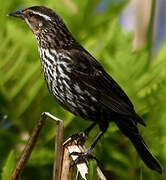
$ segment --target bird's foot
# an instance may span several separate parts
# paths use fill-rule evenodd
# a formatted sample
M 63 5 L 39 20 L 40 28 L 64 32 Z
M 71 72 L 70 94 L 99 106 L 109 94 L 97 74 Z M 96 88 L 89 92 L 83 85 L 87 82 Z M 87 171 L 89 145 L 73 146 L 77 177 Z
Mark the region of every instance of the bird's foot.
M 71 135 L 69 139 L 64 143 L 64 146 L 69 144 L 73 142 L 74 141 L 78 142 L 77 143 L 77 145 L 83 145 L 85 142 L 87 138 L 87 136 L 86 132 L 78 132 L 80 133 L 75 133 Z
M 97 164 L 99 164 L 99 161 L 95 156 L 91 155 L 91 151 L 89 148 L 87 151 L 83 152 L 73 152 L 69 155 L 72 156 L 72 155 L 76 156 L 74 155 L 79 156 L 74 160 L 73 160 L 70 166 L 71 167 L 72 167 L 78 164 L 85 162 L 87 163 L 86 160 L 92 160 L 90 159 L 96 160 Z

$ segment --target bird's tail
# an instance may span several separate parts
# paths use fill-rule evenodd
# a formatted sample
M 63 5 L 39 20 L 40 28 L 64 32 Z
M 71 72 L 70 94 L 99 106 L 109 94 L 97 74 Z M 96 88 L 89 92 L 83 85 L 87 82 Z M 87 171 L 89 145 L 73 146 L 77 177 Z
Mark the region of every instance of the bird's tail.
M 141 158 L 144 162 L 149 168 L 158 172 L 161 174 L 162 174 L 162 168 L 159 162 L 150 152 L 148 148 L 143 139 L 139 133 L 136 123 L 132 120 L 130 122 L 130 120 L 126 122 L 126 120 L 118 120 L 116 123 L 119 128 L 122 132 L 123 133 L 128 137 L 136 149 Z

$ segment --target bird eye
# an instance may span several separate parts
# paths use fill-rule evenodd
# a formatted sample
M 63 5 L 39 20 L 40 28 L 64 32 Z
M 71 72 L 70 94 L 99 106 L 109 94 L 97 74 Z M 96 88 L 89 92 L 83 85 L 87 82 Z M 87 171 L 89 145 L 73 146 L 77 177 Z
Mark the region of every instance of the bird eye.
M 30 12 L 28 13 L 29 17 L 32 17 L 34 15 L 32 14 L 34 13 Z

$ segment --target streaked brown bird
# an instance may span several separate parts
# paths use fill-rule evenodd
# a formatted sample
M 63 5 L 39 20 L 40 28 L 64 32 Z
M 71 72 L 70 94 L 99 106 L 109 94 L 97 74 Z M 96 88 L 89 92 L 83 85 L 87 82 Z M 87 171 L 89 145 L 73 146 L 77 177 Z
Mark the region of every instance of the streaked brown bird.
M 137 115 L 131 102 L 128 97 L 120 87 L 107 73 L 94 57 L 89 54 L 73 37 L 60 17 L 52 10 L 46 7 L 40 6 L 36 6 L 16 11 L 9 14 L 10 16 L 14 16 L 23 19 L 33 32 L 37 40 L 43 73 L 49 90 L 51 94 L 62 107 L 76 115 L 82 117 L 83 119 L 93 121 L 92 125 L 83 132 L 88 135 L 89 131 L 97 124 L 99 125 L 100 131 L 98 135 L 92 144 L 85 153 L 80 154 L 75 163 L 79 163 L 82 158 L 86 158 L 92 151 L 92 150 L 98 141 L 107 129 L 110 122 L 115 122 L 123 134 L 127 136 L 135 147 L 142 160 L 149 168 L 162 174 L 162 167 L 158 161 L 150 152 L 139 132 L 137 125 L 139 123 L 145 126 L 145 124 L 141 118 Z

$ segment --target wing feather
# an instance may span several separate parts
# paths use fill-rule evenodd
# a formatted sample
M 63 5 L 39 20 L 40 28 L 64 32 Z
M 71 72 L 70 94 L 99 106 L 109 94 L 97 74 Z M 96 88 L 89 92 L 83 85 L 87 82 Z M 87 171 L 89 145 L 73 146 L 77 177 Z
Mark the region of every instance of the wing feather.
M 86 51 L 80 55 L 80 54 L 77 50 L 71 52 L 75 54 L 71 56 L 73 57 L 77 57 L 74 59 L 75 65 L 73 66 L 73 70 L 72 72 L 75 77 L 77 77 L 82 84 L 84 84 L 85 89 L 95 97 L 102 104 L 106 106 L 113 111 L 119 114 L 127 116 L 131 116 L 135 118 L 135 120 L 144 125 L 146 124 L 143 121 L 135 112 L 133 105 L 128 97 L 121 88 L 113 79 L 112 77 L 108 75 L 101 65 Z

